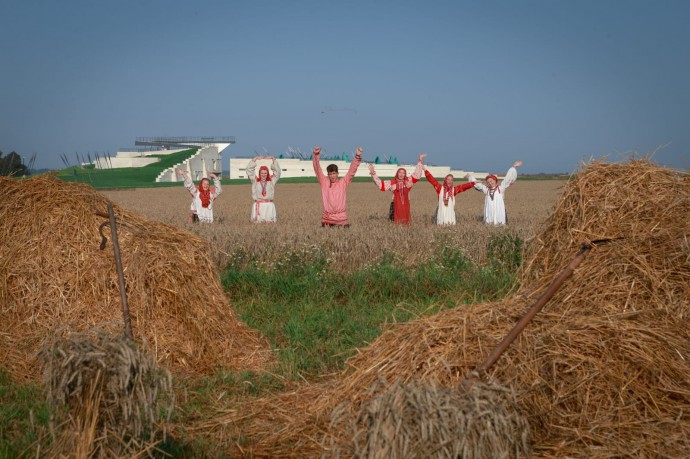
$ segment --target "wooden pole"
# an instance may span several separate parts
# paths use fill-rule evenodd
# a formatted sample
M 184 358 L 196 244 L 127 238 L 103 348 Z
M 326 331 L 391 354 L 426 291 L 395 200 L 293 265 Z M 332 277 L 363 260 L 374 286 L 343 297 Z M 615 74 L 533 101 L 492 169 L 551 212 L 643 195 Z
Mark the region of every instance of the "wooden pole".
M 582 262 L 594 245 L 587 243 L 583 243 L 580 250 L 576 256 L 559 274 L 551 283 L 547 289 L 538 299 L 535 303 L 521 319 L 517 322 L 509 333 L 490 354 L 473 372 L 474 376 L 479 376 L 488 370 L 492 366 L 523 330 L 531 320 L 543 307 L 551 298 L 563 283 L 573 272 L 576 267 Z
M 128 339 L 133 340 L 133 336 L 131 326 L 131 321 L 128 307 L 126 291 L 126 287 L 120 253 L 115 217 L 112 204 L 108 203 L 108 213 L 110 221 L 111 233 L 112 234 L 114 251 L 116 262 L 121 300 L 123 317 L 125 326 L 125 334 Z

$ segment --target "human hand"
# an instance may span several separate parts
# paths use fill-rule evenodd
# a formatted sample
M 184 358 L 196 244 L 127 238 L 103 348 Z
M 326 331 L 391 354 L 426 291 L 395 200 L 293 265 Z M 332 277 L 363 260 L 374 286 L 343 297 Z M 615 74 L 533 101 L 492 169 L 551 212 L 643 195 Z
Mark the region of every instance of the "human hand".
M 176 169 L 176 174 L 181 175 L 185 175 L 186 173 L 185 171 L 179 168 Z
M 471 176 L 470 173 L 466 173 L 464 176 L 464 178 L 469 179 L 470 179 Z
M 357 147 L 356 154 L 356 155 L 361 157 L 363 151 L 362 147 Z
M 516 161 L 513 165 L 513 167 L 518 167 L 522 165 L 523 163 L 524 162 L 517 160 L 519 161 Z
M 217 175 L 213 173 L 209 173 L 208 176 L 213 179 L 216 179 L 217 177 Z
M 426 153 L 423 153 L 419 155 L 418 162 L 422 162 L 427 155 Z
M 313 155 L 319 155 L 321 151 L 321 147 L 319 146 L 315 146 L 313 150 Z

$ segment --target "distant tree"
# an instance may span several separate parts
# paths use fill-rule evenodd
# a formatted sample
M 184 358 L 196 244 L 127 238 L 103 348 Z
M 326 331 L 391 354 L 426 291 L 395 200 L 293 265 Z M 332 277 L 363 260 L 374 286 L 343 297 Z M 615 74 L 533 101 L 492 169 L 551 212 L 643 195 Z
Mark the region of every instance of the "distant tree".
M 22 162 L 20 155 L 13 151 L 8 155 L 3 158 L 0 151 L 0 175 L 5 176 L 13 175 L 18 176 L 28 175 L 28 169 Z

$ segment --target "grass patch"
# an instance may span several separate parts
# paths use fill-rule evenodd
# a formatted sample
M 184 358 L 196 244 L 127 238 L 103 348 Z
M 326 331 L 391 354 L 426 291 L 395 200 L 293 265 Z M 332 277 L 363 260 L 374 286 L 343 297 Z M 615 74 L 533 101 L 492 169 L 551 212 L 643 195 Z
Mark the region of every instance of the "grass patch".
M 86 183 L 96 188 L 141 188 L 161 186 L 181 185 L 175 182 L 159 183 L 155 182 L 156 177 L 163 171 L 184 161 L 196 153 L 197 149 L 189 149 L 182 151 L 165 155 L 152 155 L 148 157 L 160 158 L 160 161 L 146 166 L 133 168 L 95 169 L 92 165 L 88 167 L 73 166 L 58 172 L 56 176 L 64 181 Z
M 288 252 L 271 261 L 254 260 L 241 250 L 234 254 L 222 277 L 223 285 L 243 321 L 262 332 L 278 350 L 281 368 L 279 373 L 289 379 L 311 379 L 340 370 L 355 348 L 365 346 L 377 337 L 386 323 L 404 322 L 448 308 L 471 303 L 499 299 L 512 286 L 521 258 L 522 240 L 511 233 L 501 233 L 492 238 L 488 248 L 490 255 L 488 264 L 480 266 L 473 265 L 459 250 L 445 246 L 424 263 L 414 266 L 404 266 L 394 254 L 387 255 L 379 262 L 350 273 L 333 272 L 328 267 L 330 261 L 318 247 Z
M 33 450 L 39 438 L 39 432 L 47 428 L 49 419 L 49 408 L 41 388 L 35 385 L 20 385 L 12 381 L 5 369 L 0 368 L 0 458 L 10 458 L 35 457 Z

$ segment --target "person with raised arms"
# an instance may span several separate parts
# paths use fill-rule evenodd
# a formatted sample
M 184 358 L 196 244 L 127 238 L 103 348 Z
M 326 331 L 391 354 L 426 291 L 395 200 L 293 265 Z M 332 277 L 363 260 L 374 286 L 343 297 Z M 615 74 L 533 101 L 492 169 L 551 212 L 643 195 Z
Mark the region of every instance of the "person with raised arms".
M 274 201 L 275 188 L 280 176 L 280 167 L 275 157 L 271 156 L 257 156 L 250 160 L 246 168 L 246 172 L 248 177 L 251 182 L 251 190 L 254 203 L 251 210 L 251 221 L 256 223 L 263 222 L 276 222 L 277 218 L 277 213 Z M 257 160 L 261 159 L 272 160 L 271 169 L 274 174 L 269 174 L 269 168 L 264 165 L 260 167 L 258 175 L 255 175 Z
M 368 165 L 372 178 L 380 191 L 391 191 L 393 194 L 393 200 L 392 204 L 393 212 L 393 222 L 397 224 L 410 224 L 411 220 L 409 193 L 413 185 L 420 179 L 423 168 L 423 159 L 427 156 L 425 152 L 419 155 L 417 166 L 411 176 L 408 176 L 405 168 L 399 168 L 396 172 L 394 179 L 390 180 L 381 180 L 377 175 L 373 164 Z
M 522 161 L 516 161 L 508 170 L 503 180 L 499 185 L 498 178 L 495 174 L 489 174 L 485 179 L 486 184 L 478 181 L 469 173 L 465 175 L 470 181 L 475 183 L 474 188 L 479 191 L 484 193 L 485 197 L 484 210 L 484 222 L 491 224 L 508 224 L 508 218 L 505 207 L 504 197 L 506 189 L 516 181 L 517 177 L 517 172 L 516 168 L 522 165 Z
M 198 188 L 193 182 L 185 170 L 181 169 L 176 169 L 176 173 L 184 177 L 184 185 L 192 196 L 192 201 L 190 211 L 190 220 L 193 222 L 199 222 L 212 223 L 214 219 L 213 214 L 213 204 L 216 199 L 222 192 L 221 182 L 218 176 L 212 172 L 207 175 L 213 180 L 213 188 L 210 184 L 210 179 L 205 177 L 200 180 Z
M 438 225 L 456 225 L 455 202 L 455 196 L 460 193 L 474 187 L 474 182 L 464 183 L 458 185 L 454 185 L 454 176 L 448 173 L 444 178 L 443 183 L 439 183 L 425 167 L 425 176 L 436 191 L 438 196 L 438 205 L 434 221 Z
M 331 164 L 326 167 L 327 175 L 324 174 L 321 168 L 319 158 L 321 151 L 321 147 L 317 146 L 313 148 L 312 157 L 313 167 L 321 189 L 323 211 L 322 212 L 321 223 L 322 227 L 349 227 L 349 223 L 346 208 L 346 195 L 347 189 L 353 178 L 362 160 L 362 148 L 358 146 L 354 160 L 351 162 L 348 170 L 344 177 L 339 178 L 338 168 L 336 164 Z

